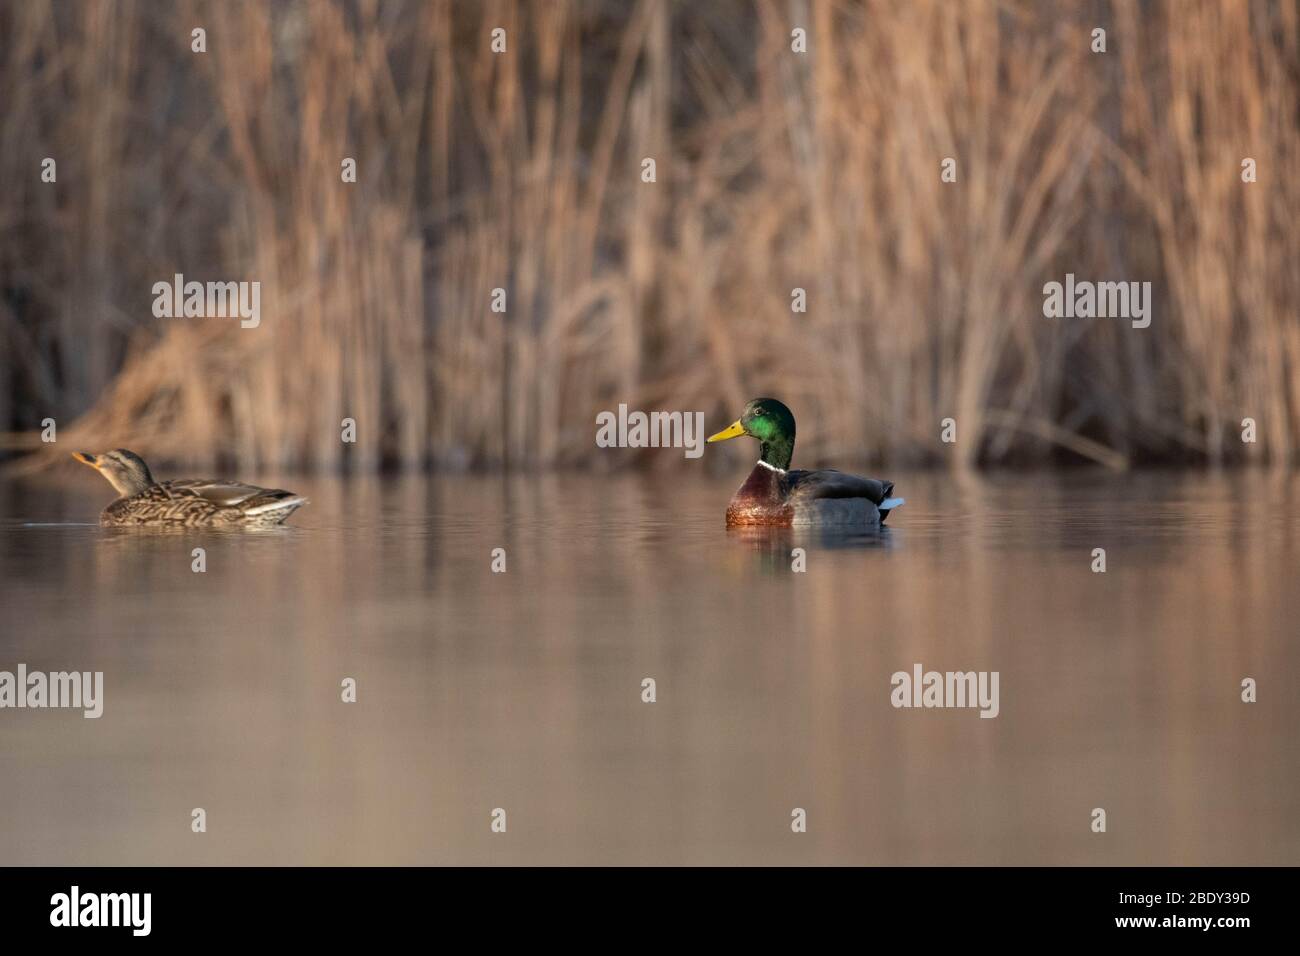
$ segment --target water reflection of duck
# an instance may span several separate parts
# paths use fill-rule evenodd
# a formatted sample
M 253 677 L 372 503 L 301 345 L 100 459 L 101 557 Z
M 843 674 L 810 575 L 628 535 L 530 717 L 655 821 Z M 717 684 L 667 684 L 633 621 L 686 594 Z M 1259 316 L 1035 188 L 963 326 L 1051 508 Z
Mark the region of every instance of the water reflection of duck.
M 107 526 L 240 527 L 266 527 L 279 524 L 308 501 L 301 496 L 281 489 L 268 489 L 236 482 L 210 479 L 180 479 L 156 482 L 144 460 L 124 448 L 101 454 L 74 453 L 73 457 L 99 471 L 122 496 L 108 505 L 101 515 L 101 524 Z
M 904 499 L 891 497 L 893 482 L 854 476 L 834 470 L 789 470 L 795 439 L 795 419 L 784 403 L 768 397 L 750 401 L 738 421 L 706 439 L 711 443 L 746 435 L 760 440 L 760 458 L 747 479 L 731 499 L 726 514 L 727 527 L 754 525 L 785 526 L 835 526 L 878 528 L 890 511 L 904 503 Z

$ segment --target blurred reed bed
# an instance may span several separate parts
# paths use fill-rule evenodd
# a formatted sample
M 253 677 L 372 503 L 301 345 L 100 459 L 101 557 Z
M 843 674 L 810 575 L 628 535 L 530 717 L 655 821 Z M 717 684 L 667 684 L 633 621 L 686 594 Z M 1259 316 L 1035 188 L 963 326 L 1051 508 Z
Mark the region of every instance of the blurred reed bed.
M 244 468 L 609 465 L 593 444 L 595 413 L 618 406 L 705 410 L 722 424 L 753 394 L 780 394 L 800 415 L 800 459 L 960 465 L 1090 460 L 1106 464 L 1296 462 L 1300 445 L 1300 181 L 1300 9 L 1295 2 L 891 2 L 431 2 L 150 3 L 119 0 L 0 2 L 0 343 L 0 426 L 12 447 L 33 447 L 41 418 L 56 417 L 61 447 L 128 445 L 159 461 Z M 1044 320 L 1041 287 L 1069 271 L 1082 278 L 1154 282 L 1154 324 L 1144 331 L 1117 320 Z M 259 280 L 263 323 L 152 317 L 152 286 L 180 272 L 189 280 Z M 791 27 L 808 29 L 810 55 L 791 54 Z M 1089 32 L 1106 26 L 1109 53 L 1092 55 Z M 44 156 L 58 159 L 58 185 L 39 182 Z M 1259 422 L 1258 444 L 1239 442 L 1242 418 Z M 958 159 L 958 183 L 940 182 L 942 158 Z M 941 419 L 957 420 L 958 442 L 938 442 Z M 342 158 L 357 158 L 358 183 L 340 182 Z M 207 29 L 207 54 L 189 51 L 193 27 Z M 340 442 L 341 419 L 357 420 L 357 444 Z M 491 53 L 492 28 L 506 28 L 508 53 Z M 1255 158 L 1259 182 L 1242 184 L 1240 161 Z M 792 288 L 807 289 L 808 312 L 791 312 Z M 641 182 L 642 158 L 656 159 L 657 183 Z M 489 308 L 496 287 L 507 290 L 507 314 Z

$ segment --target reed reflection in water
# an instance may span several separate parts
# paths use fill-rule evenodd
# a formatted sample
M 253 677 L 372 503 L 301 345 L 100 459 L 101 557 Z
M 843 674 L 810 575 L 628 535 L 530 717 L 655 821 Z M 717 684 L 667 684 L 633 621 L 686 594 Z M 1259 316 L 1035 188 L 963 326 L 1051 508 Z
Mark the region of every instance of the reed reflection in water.
M 1119 477 L 1081 473 L 1011 477 L 892 476 L 908 500 L 884 535 L 844 538 L 786 532 L 727 533 L 721 517 L 734 480 L 665 483 L 646 477 L 316 479 L 258 476 L 311 497 L 290 528 L 263 534 L 147 534 L 99 529 L 93 485 L 0 484 L 0 668 L 104 670 L 106 711 L 97 722 L 68 711 L 0 710 L 0 862 L 72 864 L 763 863 L 968 864 L 1286 864 L 1300 857 L 1296 560 L 1300 545 L 1295 476 L 1142 474 Z M 889 676 L 918 662 L 930 669 L 1000 671 L 1000 716 L 985 721 L 973 710 L 894 710 Z M 1108 833 L 1089 832 L 1091 808 L 1107 809 Z M 1240 702 L 1240 681 L 1259 681 L 1259 703 Z M 358 703 L 340 702 L 342 678 L 357 678 Z M 808 833 L 790 832 L 792 808 L 808 810 Z M 207 810 L 208 833 L 189 832 L 193 807 Z M 507 573 L 490 573 L 492 548 L 506 549 Z M 807 573 L 791 573 L 792 548 L 806 548 Z M 195 546 L 207 549 L 207 573 L 190 571 Z M 508 833 L 491 833 L 491 812 L 506 809 Z M 1107 573 L 1090 572 L 1095 547 L 1107 549 Z M 644 677 L 657 680 L 657 702 L 641 702 Z

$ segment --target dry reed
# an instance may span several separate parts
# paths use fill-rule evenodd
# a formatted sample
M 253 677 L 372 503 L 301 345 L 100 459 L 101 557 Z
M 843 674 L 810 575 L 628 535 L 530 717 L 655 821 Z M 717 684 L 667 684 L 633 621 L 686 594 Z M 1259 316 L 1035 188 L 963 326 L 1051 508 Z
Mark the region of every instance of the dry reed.
M 482 2 L 151 3 L 33 0 L 0 4 L 0 230 L 0 426 L 27 447 L 44 416 L 61 421 L 60 444 L 127 445 L 172 463 L 258 468 L 575 465 L 596 462 L 594 415 L 617 405 L 706 410 L 722 423 L 752 394 L 780 394 L 800 413 L 802 458 L 967 465 L 1085 458 L 1116 467 L 1151 461 L 1294 463 L 1300 455 L 1300 240 L 1294 223 L 1300 204 L 1300 16 L 1296 2 L 1104 2 L 1082 7 L 987 0 L 727 3 Z M 1041 287 L 1068 272 L 1096 279 L 1152 280 L 1157 293 L 1153 326 L 1044 320 Z M 260 280 L 263 322 L 255 331 L 215 319 L 154 319 L 151 285 L 172 277 Z M 810 54 L 791 53 L 791 26 L 808 28 Z M 1089 31 L 1105 25 L 1110 53 L 1090 53 Z M 1257 445 L 1237 440 L 1243 417 L 1260 422 Z M 44 156 L 58 158 L 58 184 L 38 180 Z M 209 53 L 190 53 L 190 30 L 206 27 Z M 494 26 L 508 29 L 507 55 L 488 49 Z M 943 157 L 958 159 L 958 183 L 939 182 Z M 937 441 L 945 417 L 958 421 L 957 444 Z M 340 161 L 357 158 L 358 183 L 340 182 Z M 1260 182 L 1241 183 L 1240 161 L 1256 159 Z M 341 419 L 358 421 L 356 445 L 339 441 Z M 807 289 L 808 313 L 790 311 L 793 287 Z M 645 156 L 657 159 L 657 183 L 640 181 Z M 507 314 L 489 308 L 496 287 L 507 290 Z

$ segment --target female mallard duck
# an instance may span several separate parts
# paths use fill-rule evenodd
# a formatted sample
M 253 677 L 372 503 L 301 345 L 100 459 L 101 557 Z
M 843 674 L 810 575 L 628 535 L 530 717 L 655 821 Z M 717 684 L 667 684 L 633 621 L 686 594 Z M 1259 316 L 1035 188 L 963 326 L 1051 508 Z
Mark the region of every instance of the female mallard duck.
M 144 460 L 129 450 L 118 449 L 101 454 L 75 453 L 73 457 L 99 471 L 122 496 L 108 505 L 101 515 L 101 524 L 105 526 L 242 527 L 263 527 L 280 524 L 298 508 L 307 503 L 307 499 L 286 490 L 263 488 L 231 481 L 204 479 L 184 479 L 156 482 Z
M 786 526 L 832 525 L 878 528 L 890 511 L 904 503 L 904 499 L 891 497 L 893 482 L 859 477 L 832 470 L 789 470 L 795 439 L 795 420 L 789 409 L 776 399 L 760 398 L 749 402 L 739 420 L 707 439 L 709 444 L 744 435 L 760 440 L 761 456 L 746 481 L 731 499 L 726 512 L 726 526 L 759 525 Z

